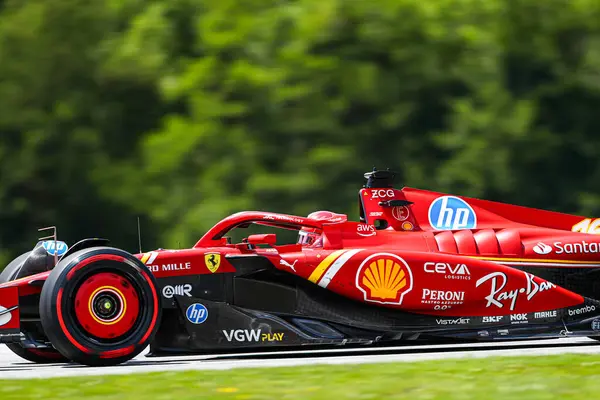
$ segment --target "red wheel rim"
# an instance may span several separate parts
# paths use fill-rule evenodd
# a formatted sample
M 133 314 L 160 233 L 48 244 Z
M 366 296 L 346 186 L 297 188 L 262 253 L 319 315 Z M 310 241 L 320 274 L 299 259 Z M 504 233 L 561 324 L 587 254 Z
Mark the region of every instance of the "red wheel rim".
M 139 315 L 139 308 L 140 302 L 138 294 L 130 281 L 123 276 L 113 273 L 103 272 L 88 277 L 79 287 L 75 296 L 75 315 L 79 323 L 86 332 L 93 336 L 103 339 L 116 339 L 124 335 L 133 328 Z

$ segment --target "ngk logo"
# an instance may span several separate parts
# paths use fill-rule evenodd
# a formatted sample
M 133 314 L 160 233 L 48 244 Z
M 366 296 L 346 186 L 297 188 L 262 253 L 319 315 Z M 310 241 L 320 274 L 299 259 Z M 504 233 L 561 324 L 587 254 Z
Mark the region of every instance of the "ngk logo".
M 516 324 L 524 323 L 528 323 L 527 314 L 525 313 L 521 313 L 519 314 L 514 314 L 510 316 L 511 323 Z

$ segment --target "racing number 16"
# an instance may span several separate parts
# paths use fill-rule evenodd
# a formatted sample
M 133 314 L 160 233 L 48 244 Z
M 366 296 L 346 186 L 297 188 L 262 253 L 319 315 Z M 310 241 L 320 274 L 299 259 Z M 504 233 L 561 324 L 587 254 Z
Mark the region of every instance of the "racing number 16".
M 600 234 L 600 218 L 594 219 L 587 218 L 576 224 L 572 228 L 572 232 L 579 232 L 593 234 Z

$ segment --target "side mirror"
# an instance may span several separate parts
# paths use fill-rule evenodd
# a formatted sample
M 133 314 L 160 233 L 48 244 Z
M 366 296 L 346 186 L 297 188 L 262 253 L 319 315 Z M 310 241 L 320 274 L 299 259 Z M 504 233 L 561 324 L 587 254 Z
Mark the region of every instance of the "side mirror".
M 258 245 L 262 244 L 274 246 L 275 245 L 277 241 L 276 234 L 256 234 L 254 235 L 250 235 L 247 239 L 247 243 L 254 245 Z

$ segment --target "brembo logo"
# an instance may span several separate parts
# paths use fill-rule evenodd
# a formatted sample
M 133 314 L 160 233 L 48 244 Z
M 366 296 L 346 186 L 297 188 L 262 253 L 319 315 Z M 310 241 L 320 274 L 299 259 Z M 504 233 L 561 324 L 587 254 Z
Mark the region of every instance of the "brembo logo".
M 568 310 L 568 315 L 570 316 L 574 316 L 583 314 L 595 311 L 596 309 L 597 308 L 593 305 L 588 305 L 586 306 L 578 309 L 572 310 Z

